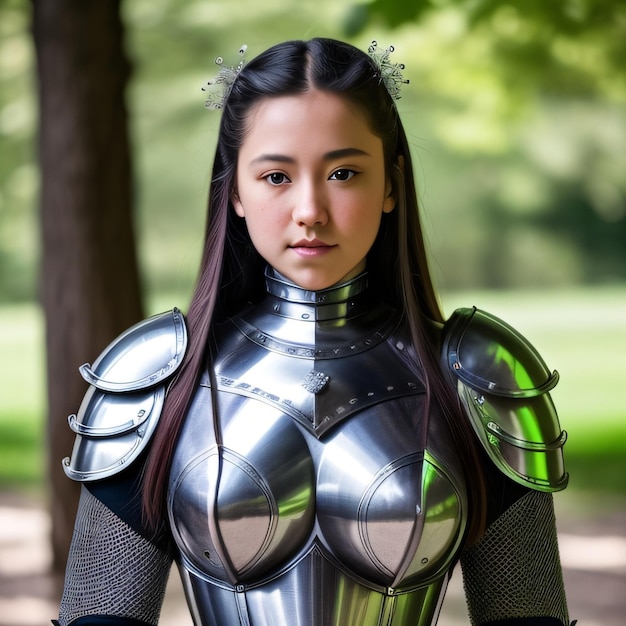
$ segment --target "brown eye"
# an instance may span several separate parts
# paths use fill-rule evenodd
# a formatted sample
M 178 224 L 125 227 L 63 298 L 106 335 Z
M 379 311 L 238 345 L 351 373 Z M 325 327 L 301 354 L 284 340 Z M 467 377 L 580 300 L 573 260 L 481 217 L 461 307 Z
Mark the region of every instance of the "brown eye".
M 331 175 L 329 179 L 332 180 L 346 181 L 351 179 L 356 173 L 355 171 L 348 169 L 338 169 Z
M 274 172 L 264 177 L 271 185 L 278 186 L 288 182 L 290 182 L 286 175 L 280 172 Z

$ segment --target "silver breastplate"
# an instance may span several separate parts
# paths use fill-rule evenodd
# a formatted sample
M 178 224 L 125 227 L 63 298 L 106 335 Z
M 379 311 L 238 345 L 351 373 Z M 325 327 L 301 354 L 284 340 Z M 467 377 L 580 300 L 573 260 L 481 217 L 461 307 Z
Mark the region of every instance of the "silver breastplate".
M 198 624 L 301 626 L 361 626 L 431 624 L 436 618 L 448 571 L 458 551 L 465 524 L 466 502 L 459 470 L 451 454 L 448 436 L 433 406 L 428 409 L 424 385 L 412 364 L 409 345 L 396 313 L 370 300 L 363 276 L 339 288 L 316 293 L 305 292 L 269 274 L 267 298 L 261 304 L 223 325 L 219 330 L 212 374 L 203 375 L 176 447 L 170 480 L 168 511 L 191 607 Z

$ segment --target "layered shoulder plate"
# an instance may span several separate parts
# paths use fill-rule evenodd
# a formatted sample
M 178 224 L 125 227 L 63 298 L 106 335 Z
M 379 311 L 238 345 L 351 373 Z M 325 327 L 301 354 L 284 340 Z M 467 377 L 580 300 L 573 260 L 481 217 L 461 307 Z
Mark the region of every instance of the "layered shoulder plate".
M 442 357 L 444 368 L 450 372 L 456 381 L 457 390 L 474 429 L 487 453 L 499 469 L 513 480 L 537 490 L 549 492 L 561 490 L 567 485 L 568 477 L 564 470 L 563 450 L 566 434 L 560 427 L 558 417 L 549 393 L 558 382 L 558 373 L 550 371 L 533 345 L 517 331 L 502 320 L 488 313 L 473 308 L 456 310 L 444 327 Z
M 90 385 L 77 414 L 68 417 L 70 427 L 76 434 L 72 456 L 63 460 L 64 471 L 71 479 L 83 482 L 97 480 L 114 475 L 132 463 L 145 448 L 157 425 L 165 398 L 165 387 L 168 380 L 179 368 L 187 348 L 187 331 L 182 313 L 177 308 L 169 312 L 151 317 L 130 328 L 111 343 L 91 366 L 87 363 L 80 368 L 81 375 Z

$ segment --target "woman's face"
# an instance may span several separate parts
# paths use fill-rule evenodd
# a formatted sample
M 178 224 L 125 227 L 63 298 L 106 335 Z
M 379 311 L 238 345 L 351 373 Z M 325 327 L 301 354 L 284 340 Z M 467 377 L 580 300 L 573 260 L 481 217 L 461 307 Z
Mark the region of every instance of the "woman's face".
M 238 156 L 236 187 L 232 200 L 237 215 L 245 218 L 249 234 L 256 249 L 269 264 L 299 286 L 311 290 L 319 290 L 356 276 L 365 269 L 366 257 L 378 233 L 382 212 L 391 212 L 395 204 L 385 172 L 382 140 L 372 132 L 360 111 L 337 94 L 316 90 L 302 94 L 263 99 L 248 113 L 248 129 Z

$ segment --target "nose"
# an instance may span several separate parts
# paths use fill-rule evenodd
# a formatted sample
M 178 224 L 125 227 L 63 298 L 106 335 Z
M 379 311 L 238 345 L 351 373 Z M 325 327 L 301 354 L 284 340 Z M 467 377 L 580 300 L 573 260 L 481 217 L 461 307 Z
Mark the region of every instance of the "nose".
M 317 224 L 325 225 L 328 220 L 327 199 L 323 190 L 313 182 L 302 183 L 302 184 L 296 199 L 295 205 L 293 209 L 293 218 L 295 222 L 302 226 L 313 226 Z

